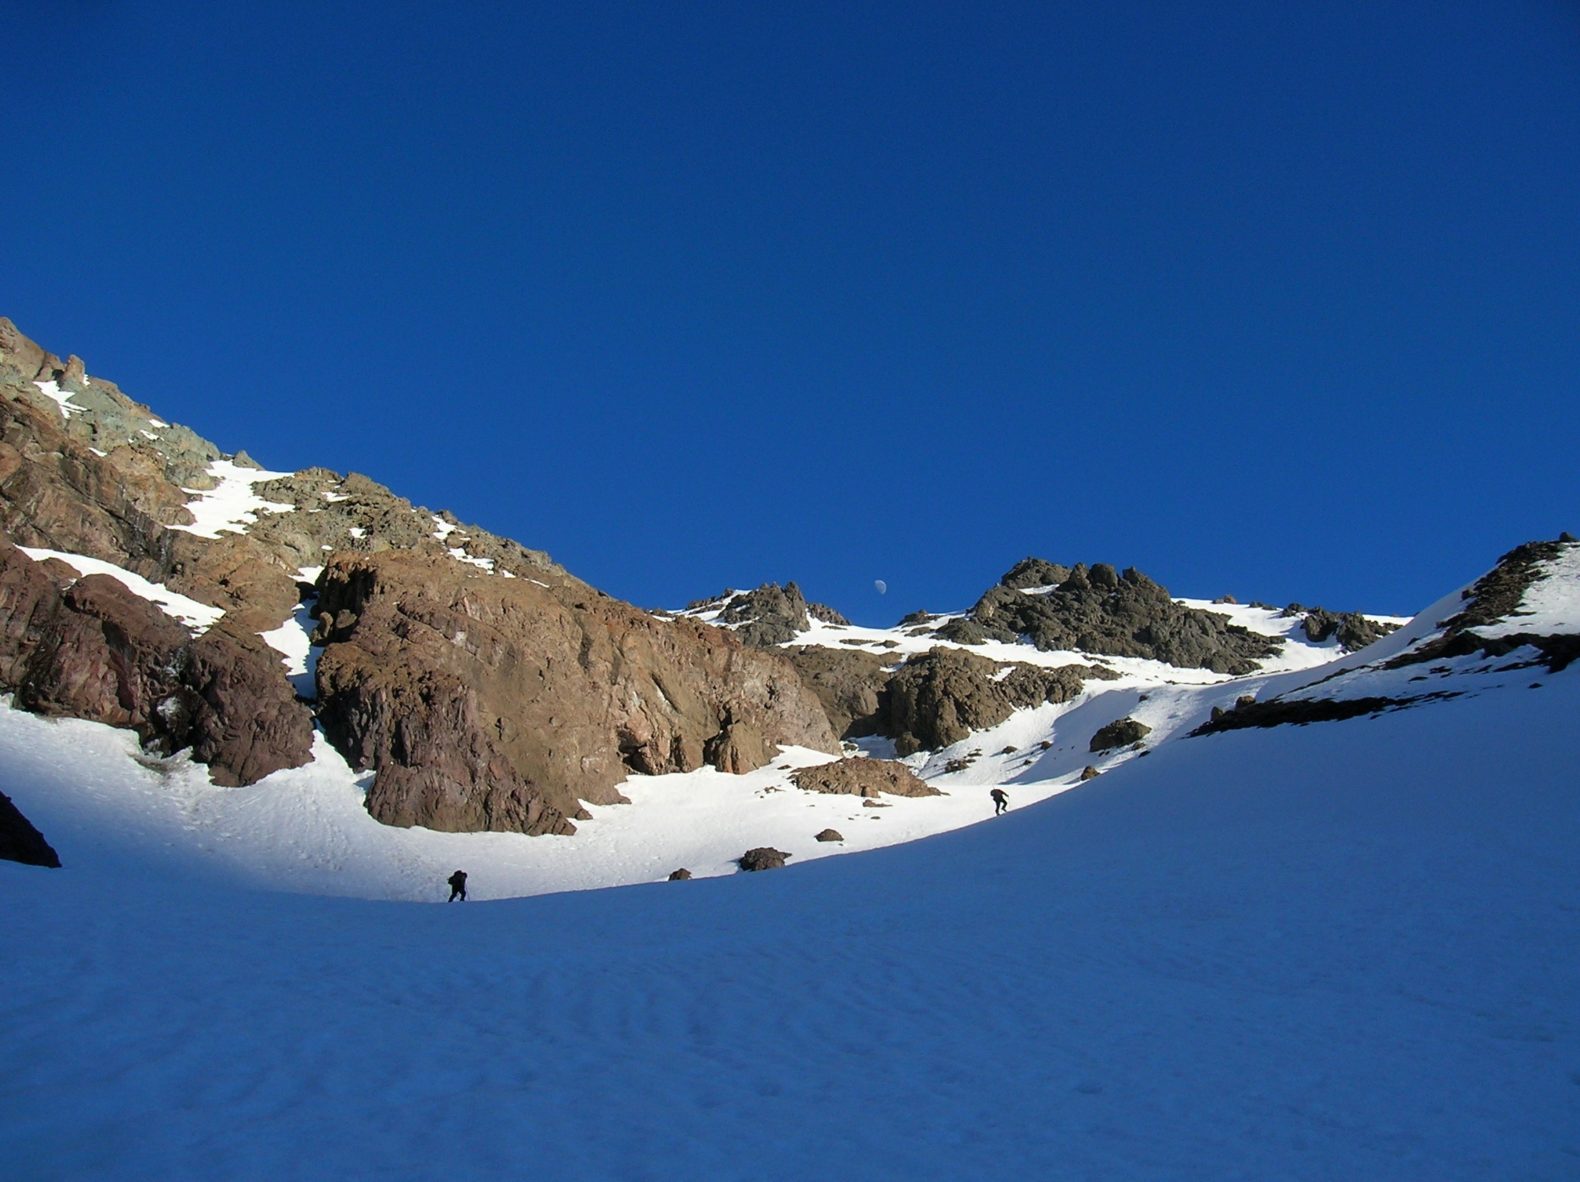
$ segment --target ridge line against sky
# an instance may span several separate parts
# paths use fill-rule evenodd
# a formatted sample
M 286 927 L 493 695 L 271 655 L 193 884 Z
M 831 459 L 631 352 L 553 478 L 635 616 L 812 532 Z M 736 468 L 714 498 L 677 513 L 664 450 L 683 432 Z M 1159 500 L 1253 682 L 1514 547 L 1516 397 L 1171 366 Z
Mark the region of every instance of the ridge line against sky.
M 0 308 L 24 333 L 232 452 L 244 448 L 267 467 L 362 471 L 412 500 L 547 551 L 581 578 L 640 605 L 674 607 L 728 587 L 789 580 L 862 623 L 889 623 L 911 609 L 961 610 L 1021 556 L 1138 566 L 1178 594 L 1409 614 L 1482 572 L 1519 541 L 1580 529 L 1580 496 L 1566 445 L 1580 433 L 1580 9 L 1562 3 L 1262 6 L 1119 3 L 1091 13 L 1031 4 L 698 5 L 440 12 L 411 2 L 232 10 L 157 1 L 40 4 L 7 18 L 22 53 L 1 85 L 14 140 L 0 189 L 14 237 L 0 264 Z

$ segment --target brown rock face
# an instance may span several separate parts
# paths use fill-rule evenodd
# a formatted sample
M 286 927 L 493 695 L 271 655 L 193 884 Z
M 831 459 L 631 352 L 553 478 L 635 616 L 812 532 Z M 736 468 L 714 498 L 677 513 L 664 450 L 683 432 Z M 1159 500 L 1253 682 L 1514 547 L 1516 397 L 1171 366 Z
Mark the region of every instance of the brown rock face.
M 987 729 L 1007 719 L 1017 708 L 1067 701 L 1079 695 L 1085 679 L 1110 679 L 1118 675 L 1103 666 L 1069 665 L 1052 669 L 1019 664 L 1000 677 L 1001 667 L 977 655 L 941 646 L 910 660 L 890 678 L 883 692 L 878 731 L 895 739 L 898 755 L 941 748 L 966 738 L 972 731 Z
M 942 795 L 940 791 L 919 778 L 903 765 L 893 761 L 856 757 L 850 757 L 827 764 L 804 768 L 792 773 L 790 778 L 799 788 L 822 793 L 847 794 L 876 799 L 881 793 L 910 797 Z
M 748 648 L 730 634 L 687 620 L 658 620 L 558 573 L 546 580 L 492 576 L 418 553 L 391 551 L 335 558 L 324 571 L 319 607 L 325 647 L 318 664 L 319 715 L 329 738 L 355 766 L 377 770 L 368 808 L 379 820 L 446 830 L 491 829 L 568 834 L 580 801 L 617 803 L 616 785 L 630 773 L 692 771 L 706 762 L 735 773 L 762 766 L 782 743 L 833 751 L 838 746 L 822 707 L 782 657 Z
M 837 735 L 842 738 L 854 738 L 877 733 L 881 691 L 889 679 L 888 667 L 898 658 L 879 656 L 869 652 L 812 646 L 782 650 L 822 703 Z
M 0 686 L 15 693 L 17 705 L 40 714 L 79 717 L 134 730 L 145 744 L 168 752 L 191 746 L 195 759 L 209 764 L 215 782 L 228 785 L 251 783 L 275 770 L 307 762 L 312 736 L 310 716 L 291 692 L 278 657 L 258 636 L 232 631 L 223 620 L 200 638 L 107 575 L 91 575 L 62 585 L 14 546 L 0 541 Z

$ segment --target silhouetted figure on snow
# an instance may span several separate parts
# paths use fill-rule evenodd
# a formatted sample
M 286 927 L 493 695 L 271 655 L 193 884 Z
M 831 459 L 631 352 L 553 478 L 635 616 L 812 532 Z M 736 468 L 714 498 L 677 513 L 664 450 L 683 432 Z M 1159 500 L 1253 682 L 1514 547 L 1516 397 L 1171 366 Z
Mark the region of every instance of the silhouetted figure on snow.
M 466 900 L 466 885 L 467 875 L 464 871 L 458 870 L 451 875 L 447 881 L 452 890 L 448 901 L 455 901 L 459 898 L 462 902 Z
M 1006 811 L 1008 806 L 1008 800 L 1007 793 L 1001 788 L 995 788 L 990 791 L 990 796 L 995 803 L 995 816 L 1000 815 Z

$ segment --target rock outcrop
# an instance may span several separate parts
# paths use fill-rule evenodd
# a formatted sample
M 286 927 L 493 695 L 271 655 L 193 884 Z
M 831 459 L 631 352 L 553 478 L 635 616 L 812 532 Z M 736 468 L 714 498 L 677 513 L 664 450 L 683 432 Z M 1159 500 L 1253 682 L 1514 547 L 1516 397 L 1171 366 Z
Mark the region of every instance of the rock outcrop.
M 919 750 L 934 750 L 960 741 L 974 731 L 987 729 L 1007 719 L 1015 710 L 1048 703 L 1066 702 L 1078 695 L 1087 679 L 1112 679 L 1118 675 L 1103 666 L 1074 664 L 1051 668 L 1027 665 L 1011 665 L 1006 673 L 1000 665 L 967 651 L 939 646 L 906 662 L 889 680 L 882 691 L 877 730 L 896 741 L 896 753 L 903 756 Z
M 843 794 L 875 799 L 884 793 L 907 797 L 940 796 L 940 791 L 919 778 L 902 764 L 893 761 L 860 757 L 849 757 L 830 763 L 800 769 L 790 775 L 790 779 L 796 786 L 805 790 L 829 794 Z
M 326 732 L 357 766 L 376 770 L 367 800 L 373 815 L 393 824 L 568 834 L 583 799 L 611 803 L 624 776 L 713 766 L 741 772 L 764 764 L 783 742 L 836 751 L 824 709 L 783 659 L 690 620 L 659 621 L 584 585 L 540 553 L 411 504 L 366 477 L 313 469 L 276 477 L 155 416 L 73 358 L 62 363 L 0 319 L 0 527 L 18 544 L 105 560 L 225 613 L 199 636 L 111 579 L 36 564 L 6 543 L 0 554 L 0 684 L 25 708 L 129 726 L 155 751 L 189 747 L 221 784 L 245 783 L 310 757 L 312 716 L 287 679 L 280 657 L 258 636 L 290 620 L 303 594 L 318 596 L 318 705 Z M 222 479 L 244 479 L 267 505 L 234 526 L 196 531 L 191 502 Z M 791 614 L 810 610 L 793 585 L 780 595 Z
M 1484 636 L 1477 630 L 1500 624 L 1512 624 L 1521 615 L 1521 604 L 1527 592 L 1543 574 L 1543 568 L 1579 544 L 1566 532 L 1557 540 L 1527 542 L 1501 556 L 1495 567 L 1463 593 L 1464 609 L 1441 623 L 1442 634 L 1388 662 L 1389 669 L 1476 653 L 1499 656 L 1527 646 L 1541 654 L 1541 661 L 1553 672 L 1559 672 L 1580 657 L 1580 641 L 1572 634 L 1547 635 L 1530 629 L 1504 630 L 1496 636 Z
M 683 618 L 662 620 L 605 596 L 574 579 L 505 579 L 480 572 L 458 578 L 455 565 L 408 551 L 336 557 L 324 570 L 318 603 L 324 647 L 317 668 L 320 715 L 326 734 L 355 767 L 376 769 L 368 809 L 386 823 L 450 830 L 503 829 L 537 833 L 570 833 L 582 800 L 605 805 L 622 800 L 615 787 L 626 775 L 691 771 L 706 763 L 735 773 L 763 766 L 782 743 L 833 751 L 838 745 L 821 705 L 782 656 L 748 647 L 732 634 Z
M 820 646 L 800 646 L 781 650 L 803 680 L 818 697 L 837 737 L 851 739 L 877 733 L 882 690 L 889 680 L 889 670 L 898 658 L 852 649 L 836 649 Z
M 949 622 L 935 633 L 939 638 L 969 645 L 992 640 L 1013 643 L 1023 638 L 1042 651 L 1081 651 L 1089 654 L 1152 659 L 1180 667 L 1203 668 L 1230 675 L 1254 672 L 1260 661 L 1277 653 L 1282 642 L 1229 623 L 1224 616 L 1175 604 L 1166 589 L 1132 568 L 1120 572 L 1108 564 L 1067 567 L 1028 558 L 1017 565 L 976 603 L 966 617 Z
M 255 635 L 233 630 L 224 619 L 199 637 L 108 575 L 77 577 L 57 565 L 38 564 L 7 542 L 0 541 L 0 686 L 15 694 L 16 705 L 39 714 L 84 718 L 135 731 L 146 747 L 165 753 L 190 747 L 194 758 L 209 765 L 214 781 L 226 785 L 249 784 L 278 769 L 304 764 L 311 750 L 311 719 L 285 679 L 280 657 Z
M 1320 644 L 1333 639 L 1345 652 L 1356 652 L 1397 630 L 1398 625 L 1374 620 L 1358 612 L 1336 613 L 1321 607 L 1307 609 L 1296 605 L 1292 605 L 1282 613 L 1287 616 L 1302 616 L 1301 629 L 1312 644 Z
M 1100 753 L 1125 747 L 1140 742 L 1151 730 L 1150 726 L 1132 718 L 1123 718 L 1108 724 L 1098 730 L 1090 741 L 1089 750 L 1093 753 Z
M 834 625 L 849 626 L 849 621 L 834 609 L 822 604 L 808 602 L 796 582 L 792 581 L 782 585 L 769 583 L 747 592 L 728 591 L 713 599 L 697 601 L 687 606 L 690 613 L 715 612 L 715 624 L 732 628 L 743 642 L 758 647 L 770 647 L 787 643 L 808 629 L 813 618 Z

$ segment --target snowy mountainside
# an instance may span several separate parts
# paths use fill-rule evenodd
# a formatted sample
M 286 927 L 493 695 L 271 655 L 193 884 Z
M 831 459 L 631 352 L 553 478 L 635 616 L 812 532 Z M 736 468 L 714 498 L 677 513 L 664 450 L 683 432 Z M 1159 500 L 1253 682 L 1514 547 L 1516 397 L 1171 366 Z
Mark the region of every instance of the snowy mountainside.
M 353 797 L 300 790 L 313 765 L 222 792 L 164 762 L 126 783 L 126 734 L 85 722 L 0 713 L 0 773 L 70 855 L 63 871 L 0 864 L 9 942 L 0 970 L 3 1125 L 8 1167 L 36 1179 L 532 1177 L 559 1180 L 758 1176 L 937 1179 L 1024 1178 L 1563 1180 L 1580 1164 L 1580 823 L 1571 750 L 1580 678 L 1537 645 L 1387 668 L 1444 637 L 1467 603 L 1458 593 L 1380 646 L 1328 665 L 1203 684 L 1142 682 L 1015 716 L 1028 741 L 1109 697 L 1179 724 L 1097 780 L 1032 807 L 1020 785 L 1008 816 L 992 819 L 980 791 L 893 804 L 871 830 L 933 804 L 972 801 L 981 823 L 912 843 L 778 872 L 440 907 L 306 896 L 351 877 L 406 899 L 370 867 L 407 861 L 437 902 L 453 864 L 471 869 L 482 896 L 520 858 L 594 839 L 434 833 L 374 826 Z M 1340 721 L 1183 735 L 1214 703 L 1304 689 L 1363 698 L 1401 671 L 1422 701 Z M 1572 544 L 1539 561 L 1515 608 L 1469 630 L 1549 637 L 1580 634 L 1580 583 Z M 782 792 L 733 799 L 732 824 L 760 804 L 799 811 L 817 803 Z M 987 775 L 989 755 L 945 781 Z
M 681 867 L 701 877 L 736 874 L 735 860 L 749 847 L 772 846 L 792 854 L 791 866 L 843 853 L 876 849 L 971 825 L 992 816 L 989 788 L 1003 786 L 1017 811 L 1166 749 L 1207 741 L 1187 736 L 1211 722 L 1213 713 L 1238 714 L 1246 697 L 1263 701 L 1317 694 L 1379 699 L 1416 673 L 1386 666 L 1397 656 L 1431 642 L 1465 601 L 1457 592 L 1372 649 L 1349 655 L 1301 641 L 1296 623 L 1264 608 L 1228 607 L 1238 621 L 1288 639 L 1280 663 L 1251 677 L 1233 677 L 1114 657 L 1116 679 L 1088 681 L 1077 698 L 1015 711 L 1001 722 L 940 749 L 913 753 L 900 760 L 943 794 L 930 798 L 869 800 L 801 791 L 790 785 L 788 771 L 829 759 L 825 753 L 791 747 L 762 769 L 737 776 L 713 770 L 627 778 L 619 787 L 629 804 L 586 805 L 588 816 L 574 837 L 438 832 L 380 826 L 362 805 L 370 777 L 351 768 L 319 734 L 312 762 L 243 788 L 216 789 L 201 767 L 180 756 L 162 761 L 140 757 L 134 737 L 85 723 L 0 712 L 0 739 L 12 783 L 33 786 L 13 793 L 26 814 L 55 842 L 68 866 L 155 833 L 161 846 L 205 876 L 318 894 L 438 901 L 448 871 L 465 866 L 481 899 L 662 880 Z M 1580 578 L 1573 544 L 1559 544 L 1529 582 L 1527 596 L 1543 614 L 1528 618 L 1554 634 L 1580 633 Z M 851 639 L 900 656 L 927 641 L 896 631 L 816 623 L 795 639 L 838 644 Z M 1529 685 L 1542 670 L 1500 671 L 1475 658 L 1458 658 L 1454 684 L 1480 692 Z M 1141 740 L 1094 752 L 1094 735 L 1125 718 L 1149 728 Z M 1067 655 L 1005 645 L 1013 662 L 1063 663 Z M 892 741 L 872 735 L 852 742 L 864 755 L 893 758 Z M 816 835 L 831 827 L 843 840 L 818 842 Z M 1104 791 L 1107 778 L 1081 791 Z

